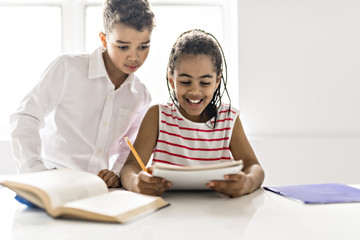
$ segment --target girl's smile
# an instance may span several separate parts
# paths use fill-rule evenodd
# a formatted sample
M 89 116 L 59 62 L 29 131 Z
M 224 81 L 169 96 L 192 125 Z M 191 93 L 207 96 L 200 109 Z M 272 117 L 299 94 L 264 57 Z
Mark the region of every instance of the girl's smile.
M 187 99 L 189 102 L 193 104 L 197 104 L 202 101 L 202 99 L 200 100 L 193 100 Z
M 190 114 L 192 114 L 189 112 L 194 112 L 198 110 L 199 109 L 203 109 L 202 105 L 203 101 L 203 99 L 199 99 L 197 100 L 185 98 L 186 103 L 188 106 L 183 109 L 186 111 L 185 109 L 189 109 L 191 110 L 187 112 Z M 180 105 L 180 109 L 182 108 Z M 184 112 L 182 111 L 181 111 L 182 113 Z M 185 116 L 184 113 L 183 115 Z

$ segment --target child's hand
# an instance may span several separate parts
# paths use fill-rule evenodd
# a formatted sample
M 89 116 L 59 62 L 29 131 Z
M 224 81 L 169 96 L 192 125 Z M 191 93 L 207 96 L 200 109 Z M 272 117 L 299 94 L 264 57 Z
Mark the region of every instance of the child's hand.
M 107 169 L 102 169 L 98 174 L 99 177 L 102 178 L 107 185 L 107 187 L 112 188 L 121 187 L 121 184 L 119 176 L 117 176 L 114 172 Z
M 225 175 L 225 181 L 218 180 L 214 180 L 208 183 L 207 186 L 208 187 L 218 192 L 226 195 L 230 197 L 238 197 L 243 195 L 249 193 L 250 182 L 249 177 L 243 172 L 241 172 L 237 174 L 233 174 Z
M 152 171 L 151 167 L 148 168 L 149 173 L 145 172 L 146 171 L 141 171 L 138 175 L 136 186 L 137 189 L 139 193 L 143 193 L 144 194 L 158 196 L 162 195 L 165 191 L 171 187 L 171 183 L 163 178 L 157 177 L 151 175 Z

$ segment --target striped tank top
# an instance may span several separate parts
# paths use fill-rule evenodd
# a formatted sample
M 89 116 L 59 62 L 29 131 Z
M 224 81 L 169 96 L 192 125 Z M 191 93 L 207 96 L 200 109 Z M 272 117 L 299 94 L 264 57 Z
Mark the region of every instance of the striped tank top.
M 186 166 L 200 166 L 232 161 L 233 159 L 229 147 L 233 128 L 235 121 L 239 114 L 239 110 L 232 107 L 229 114 L 229 105 L 222 105 L 218 110 L 218 115 L 215 129 L 213 129 L 214 118 L 210 119 L 207 123 L 200 123 L 191 121 L 185 118 L 174 104 L 170 103 L 166 105 L 159 105 L 159 134 L 157 143 L 154 150 L 152 164 L 160 162 L 168 164 Z

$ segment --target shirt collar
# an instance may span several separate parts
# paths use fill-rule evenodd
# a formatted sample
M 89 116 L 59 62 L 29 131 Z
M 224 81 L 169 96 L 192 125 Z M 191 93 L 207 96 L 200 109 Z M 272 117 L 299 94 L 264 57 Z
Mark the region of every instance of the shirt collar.
M 129 74 L 128 76 L 121 86 L 126 86 L 124 85 L 130 84 L 130 88 L 131 92 L 136 94 L 138 92 L 137 89 L 137 85 L 135 79 L 135 74 L 133 73 Z
M 106 49 L 102 46 L 101 46 L 95 50 L 90 56 L 89 61 L 89 70 L 88 75 L 89 79 L 94 79 L 108 76 L 105 66 L 102 54 Z M 129 74 L 125 81 L 123 82 L 122 86 L 129 84 L 131 84 L 130 88 L 132 92 L 136 93 L 137 92 L 136 87 L 136 83 L 134 80 L 135 76 L 132 72 L 132 74 Z
M 89 79 L 93 79 L 102 77 L 107 76 L 107 72 L 105 66 L 102 54 L 105 50 L 106 49 L 102 46 L 98 48 L 90 55 L 89 62 L 89 68 L 88 75 Z

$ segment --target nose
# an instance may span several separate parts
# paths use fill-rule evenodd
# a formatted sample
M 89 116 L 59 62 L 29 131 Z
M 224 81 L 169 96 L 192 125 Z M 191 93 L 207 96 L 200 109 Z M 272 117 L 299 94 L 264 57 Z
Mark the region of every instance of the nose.
M 201 93 L 201 88 L 199 84 L 197 83 L 193 83 L 190 88 L 189 91 L 192 95 L 196 96 L 196 95 Z
M 138 54 L 136 50 L 133 50 L 129 52 L 128 59 L 130 61 L 137 61 L 139 58 Z

